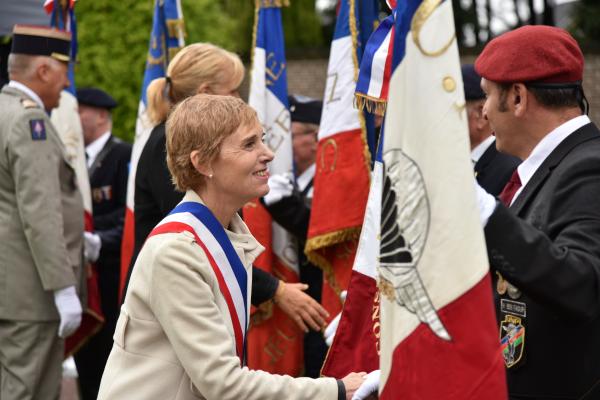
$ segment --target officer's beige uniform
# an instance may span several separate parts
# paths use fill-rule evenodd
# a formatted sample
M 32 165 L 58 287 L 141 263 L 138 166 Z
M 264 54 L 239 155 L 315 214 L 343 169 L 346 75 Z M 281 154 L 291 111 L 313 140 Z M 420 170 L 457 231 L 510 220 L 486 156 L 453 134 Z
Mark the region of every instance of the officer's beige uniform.
M 74 170 L 68 162 L 63 145 L 44 110 L 30 97 L 19 89 L 5 86 L 0 93 L 0 346 L 0 396 L 1 400 L 22 399 L 56 399 L 60 389 L 61 362 L 64 344 L 57 336 L 59 316 L 54 301 L 53 291 L 70 286 L 79 286 L 82 264 L 83 212 L 82 197 L 78 190 Z

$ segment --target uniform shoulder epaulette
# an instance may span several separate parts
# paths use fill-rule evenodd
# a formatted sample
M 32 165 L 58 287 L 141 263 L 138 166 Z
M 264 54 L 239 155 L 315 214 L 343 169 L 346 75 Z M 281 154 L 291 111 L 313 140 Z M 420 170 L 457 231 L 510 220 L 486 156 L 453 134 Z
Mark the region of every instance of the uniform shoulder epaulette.
M 25 109 L 35 108 L 39 108 L 39 105 L 34 101 L 30 99 L 21 99 L 21 103 Z

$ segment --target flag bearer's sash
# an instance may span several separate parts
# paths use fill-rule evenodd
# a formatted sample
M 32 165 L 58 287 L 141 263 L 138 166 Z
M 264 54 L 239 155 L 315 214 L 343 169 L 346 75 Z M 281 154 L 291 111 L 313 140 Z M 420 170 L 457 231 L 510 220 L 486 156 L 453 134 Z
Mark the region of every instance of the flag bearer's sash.
M 222 294 L 225 299 L 230 315 L 235 337 L 237 355 L 243 363 L 244 357 L 245 340 L 248 323 L 248 278 L 246 270 L 221 224 L 207 207 L 199 203 L 193 202 L 183 202 L 173 209 L 170 214 L 166 217 L 154 228 L 149 237 L 160 234 L 169 233 L 178 233 L 187 231 L 193 234 L 197 243 L 204 251 L 215 274 Z

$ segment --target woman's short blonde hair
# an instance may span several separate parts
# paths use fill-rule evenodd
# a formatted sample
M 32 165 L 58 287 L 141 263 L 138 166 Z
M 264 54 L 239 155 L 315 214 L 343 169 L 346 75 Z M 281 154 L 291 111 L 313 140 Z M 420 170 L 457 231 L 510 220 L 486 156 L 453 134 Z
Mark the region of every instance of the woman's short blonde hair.
M 184 100 L 175 107 L 168 119 L 166 125 L 166 136 L 167 164 L 177 190 L 184 191 L 190 189 L 195 190 L 201 186 L 205 178 L 195 169 L 190 158 L 192 151 L 198 150 L 200 154 L 200 161 L 204 163 L 212 161 L 218 154 L 223 140 L 235 132 L 241 127 L 249 127 L 259 123 L 255 111 L 242 100 L 236 97 L 216 95 L 198 94 Z
M 165 121 L 170 110 L 173 106 L 184 99 L 197 93 L 201 85 L 205 84 L 208 89 L 217 86 L 231 84 L 235 87 L 239 86 L 243 80 L 245 71 L 242 62 L 236 54 L 209 43 L 196 43 L 187 46 L 180 50 L 170 62 L 167 69 L 167 77 L 158 78 L 152 81 L 147 89 L 147 98 L 148 114 L 151 122 L 157 124 Z

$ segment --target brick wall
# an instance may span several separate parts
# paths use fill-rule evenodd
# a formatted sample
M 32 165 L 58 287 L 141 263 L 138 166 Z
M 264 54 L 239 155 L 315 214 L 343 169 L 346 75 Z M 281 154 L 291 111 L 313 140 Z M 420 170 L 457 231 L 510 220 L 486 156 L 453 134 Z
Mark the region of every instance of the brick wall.
M 327 59 L 313 59 L 309 60 L 288 60 L 288 88 L 290 94 L 298 94 L 320 99 L 323 95 L 325 87 L 327 64 Z M 590 118 L 600 126 L 600 54 L 588 54 L 585 61 L 584 82 L 584 89 L 587 97 L 590 103 Z M 475 56 L 464 56 L 462 62 L 473 62 Z M 242 92 L 243 97 L 247 99 L 247 88 L 248 82 L 245 82 Z

